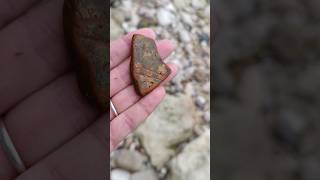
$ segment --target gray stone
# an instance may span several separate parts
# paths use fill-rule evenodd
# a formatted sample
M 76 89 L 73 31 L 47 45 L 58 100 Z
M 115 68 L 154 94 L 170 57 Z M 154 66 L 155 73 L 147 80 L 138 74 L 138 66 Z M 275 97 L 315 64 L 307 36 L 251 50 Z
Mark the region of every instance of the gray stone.
M 174 0 L 173 2 L 175 6 L 179 9 L 182 9 L 188 6 L 191 2 L 191 0 Z
M 196 102 L 195 102 L 198 107 L 202 109 L 203 108 L 204 108 L 206 101 L 206 100 L 203 96 L 199 96 L 196 98 Z
M 122 149 L 124 150 L 119 150 L 113 153 L 114 160 L 114 165 L 119 168 L 127 170 L 132 172 L 139 171 L 145 168 L 145 163 L 147 160 L 147 158 L 138 152 L 137 151 L 133 151 Z
M 171 24 L 175 21 L 175 17 L 174 16 L 171 12 L 167 10 L 162 8 L 163 9 L 159 9 L 157 12 L 157 15 L 158 23 L 163 26 L 167 26 Z
M 181 13 L 181 17 L 183 22 L 188 25 L 191 26 L 193 26 L 194 22 L 193 23 L 192 16 L 190 14 L 186 13 L 182 12 L 184 13 Z
M 207 111 L 203 114 L 203 120 L 207 122 L 210 122 L 210 113 L 211 112 Z
M 181 41 L 186 43 L 191 41 L 191 38 L 188 31 L 184 30 L 180 30 L 179 33 L 179 37 Z
M 155 166 L 159 168 L 161 167 L 175 154 L 176 146 L 185 141 L 192 136 L 193 128 L 195 124 L 199 121 L 194 105 L 190 96 L 184 95 L 182 94 L 177 96 L 167 95 L 163 101 L 159 106 L 144 123 L 137 129 L 136 134 L 140 139 L 143 146 L 150 157 L 151 163 Z
M 170 172 L 166 180 L 210 180 L 210 130 L 206 130 L 201 136 L 194 140 L 190 143 L 186 145 L 182 152 L 176 157 L 170 161 Z
M 208 4 L 207 4 L 206 0 L 192 0 L 192 6 L 197 9 L 201 9 L 205 8 Z

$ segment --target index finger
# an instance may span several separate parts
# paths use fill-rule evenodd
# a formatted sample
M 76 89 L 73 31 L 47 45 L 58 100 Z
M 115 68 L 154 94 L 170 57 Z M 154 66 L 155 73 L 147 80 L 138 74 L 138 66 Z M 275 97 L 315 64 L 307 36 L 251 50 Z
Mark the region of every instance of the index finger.
M 146 36 L 150 38 L 155 39 L 155 34 L 153 30 L 149 28 L 143 28 L 145 29 L 140 29 L 136 31 L 134 31 L 124 36 L 119 39 L 115 40 L 110 43 L 110 69 L 112 69 L 118 65 L 123 61 L 130 56 L 131 48 L 131 40 L 133 35 L 136 34 L 140 34 Z

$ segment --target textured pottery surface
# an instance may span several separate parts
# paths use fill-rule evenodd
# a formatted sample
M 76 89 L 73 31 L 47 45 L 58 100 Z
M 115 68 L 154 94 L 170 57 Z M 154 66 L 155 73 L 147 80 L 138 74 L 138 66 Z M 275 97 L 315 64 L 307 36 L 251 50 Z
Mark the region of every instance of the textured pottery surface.
M 143 96 L 147 94 L 157 87 L 161 82 L 167 78 L 170 73 L 170 69 L 161 59 L 158 53 L 156 45 L 153 40 L 142 35 L 134 35 L 132 39 L 132 45 L 131 68 L 131 72 L 135 87 L 138 93 Z
M 109 40 L 109 36 L 107 22 L 107 6 L 105 0 L 66 0 L 64 6 L 64 15 L 63 13 L 65 35 L 68 48 L 71 53 L 73 64 L 77 73 L 78 80 L 81 91 L 89 100 L 100 107 L 103 111 L 107 111 L 108 97 L 109 95 L 107 90 L 108 86 L 107 65 L 108 47 L 107 43 Z

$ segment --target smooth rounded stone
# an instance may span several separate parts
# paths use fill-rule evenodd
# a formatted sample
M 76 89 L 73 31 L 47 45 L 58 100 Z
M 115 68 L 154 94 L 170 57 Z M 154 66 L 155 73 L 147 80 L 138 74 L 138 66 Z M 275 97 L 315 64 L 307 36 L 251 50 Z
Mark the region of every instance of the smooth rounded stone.
M 186 43 L 191 41 L 191 38 L 188 31 L 184 30 L 180 30 L 179 33 L 179 37 L 181 41 Z
M 197 97 L 195 102 L 198 107 L 202 109 L 203 108 L 204 108 L 206 101 L 206 100 L 203 96 L 199 96 Z
M 147 157 L 143 156 L 143 155 L 136 151 L 131 151 L 124 149 L 123 150 L 119 150 L 115 152 L 113 158 L 115 166 L 119 168 L 127 170 L 131 172 L 134 172 L 139 171 L 145 169 L 145 164 L 147 160 Z
M 210 93 L 210 81 L 209 81 L 203 85 L 203 91 L 206 93 Z
M 131 174 L 128 172 L 124 170 L 120 169 L 115 169 L 111 171 L 111 180 L 130 180 Z
M 130 66 L 131 74 L 135 87 L 138 93 L 142 96 L 146 95 L 159 86 L 161 82 L 167 78 L 171 72 L 170 68 L 162 61 L 160 56 L 158 53 L 157 48 L 155 42 L 151 39 L 142 35 L 134 34 L 132 40 L 132 51 L 131 62 Z
M 159 9 L 157 12 L 157 17 L 159 24 L 163 26 L 167 26 L 171 24 L 173 24 L 173 23 L 175 20 L 175 18 L 173 14 L 169 11 L 165 9 Z
M 188 6 L 191 2 L 191 0 L 174 0 L 173 2 L 175 6 L 179 9 L 182 9 Z
M 190 14 L 183 12 L 181 14 L 182 21 L 187 24 L 187 25 L 192 26 L 194 25 L 194 21 L 192 20 L 192 16 Z
M 132 174 L 131 179 L 129 180 L 158 180 L 158 179 L 154 171 L 150 169 L 148 170 L 142 171 Z
M 107 64 L 108 50 L 107 43 L 109 40 L 108 28 L 107 7 L 105 4 L 105 0 L 66 0 L 64 4 L 63 15 L 63 21 L 66 41 L 74 67 L 76 71 L 81 92 L 93 104 L 98 106 L 103 111 L 107 111 L 107 107 L 109 98 L 108 89 L 108 81 L 107 77 L 108 73 Z
M 210 113 L 211 112 L 207 111 L 202 115 L 204 116 L 202 116 L 204 121 L 209 122 L 210 122 Z
M 192 0 L 192 6 L 197 9 L 201 9 L 204 8 L 208 5 L 206 1 L 207 0 Z
M 208 128 L 202 135 L 191 142 L 184 147 L 181 153 L 172 159 L 169 163 L 170 170 L 168 175 L 165 180 L 210 180 L 210 131 Z
M 157 21 L 155 19 L 148 17 L 142 16 L 139 22 L 138 27 L 138 28 L 142 28 L 147 27 L 155 26 L 157 25 Z

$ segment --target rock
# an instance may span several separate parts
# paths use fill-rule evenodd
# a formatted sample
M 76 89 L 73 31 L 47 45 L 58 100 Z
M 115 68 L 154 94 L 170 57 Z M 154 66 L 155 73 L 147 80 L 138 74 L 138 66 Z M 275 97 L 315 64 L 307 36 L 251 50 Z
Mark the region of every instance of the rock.
M 106 68 L 108 61 L 106 57 L 108 50 L 109 35 L 108 31 L 109 29 L 107 16 L 106 12 L 108 12 L 104 1 L 75 1 L 69 0 L 64 2 L 63 15 L 63 22 L 66 41 L 67 45 L 71 52 L 70 54 L 74 63 L 74 68 L 77 72 L 77 77 L 79 86 L 82 93 L 92 104 L 98 107 L 101 111 L 106 112 L 110 97 L 107 89 L 109 88 L 107 76 L 109 69 Z M 87 21 L 87 19 L 92 19 L 92 21 Z
M 175 154 L 176 146 L 185 141 L 192 136 L 193 128 L 195 124 L 199 121 L 199 117 L 196 114 L 195 108 L 193 103 L 191 97 L 183 94 L 177 96 L 167 95 L 159 106 L 151 115 L 146 121 L 146 122 L 139 127 L 135 133 L 136 133 L 148 155 L 150 155 L 151 163 L 158 168 L 162 167 L 171 157 Z
M 200 43 L 205 42 L 207 44 L 209 44 L 210 39 L 209 35 L 205 33 L 202 33 L 198 35 L 199 41 Z
M 175 19 L 174 15 L 169 11 L 165 9 L 159 9 L 157 12 L 157 17 L 159 24 L 163 26 L 167 26 L 173 23 Z
M 115 169 L 111 171 L 111 180 L 130 180 L 130 173 L 126 171 L 119 169 Z
M 294 147 L 298 144 L 301 137 L 307 126 L 306 121 L 306 119 L 296 110 L 282 110 L 277 116 L 277 121 L 275 122 L 274 133 L 274 134 L 278 141 L 291 146 Z
M 135 173 L 132 175 L 130 180 L 158 180 L 158 179 L 154 171 L 150 169 L 151 170 L 142 171 Z
M 168 77 L 171 71 L 169 67 L 162 61 L 158 53 L 156 45 L 153 40 L 142 35 L 134 35 L 132 39 L 132 52 L 130 70 L 131 68 L 131 73 L 135 87 L 139 94 L 143 96 L 147 94 L 160 85 L 160 83 Z
M 206 7 L 207 5 L 207 4 L 206 0 L 192 0 L 192 6 L 197 9 L 202 9 Z
M 148 17 L 142 17 L 138 25 L 138 28 L 142 28 L 147 27 L 155 26 L 157 25 L 157 21 L 155 19 Z
M 181 41 L 186 43 L 191 41 L 191 39 L 188 31 L 184 30 L 180 30 L 179 33 L 179 37 Z
M 192 16 L 190 14 L 182 12 L 181 15 L 182 21 L 186 24 L 192 27 L 194 24 L 193 19 L 192 21 Z
M 204 108 L 206 101 L 206 100 L 203 96 L 199 96 L 197 97 L 195 102 L 198 107 L 202 109 Z
M 110 40 L 114 40 L 120 37 L 124 32 L 120 25 L 112 18 L 110 18 Z
M 210 180 L 210 130 L 206 130 L 202 135 L 185 146 L 185 147 L 179 155 L 171 160 L 169 164 L 170 168 L 170 172 L 166 180 Z
M 125 17 L 123 13 L 123 11 L 117 10 L 112 10 L 111 8 L 110 13 L 110 21 L 111 19 L 113 20 L 117 23 L 121 24 L 121 23 L 125 21 Z M 112 30 L 112 28 L 109 29 Z
M 182 9 L 189 5 L 191 2 L 190 0 L 174 0 L 173 2 L 175 6 L 179 9 Z
M 204 82 L 208 81 L 208 74 L 210 73 L 203 68 L 196 68 L 194 73 L 194 77 L 196 81 L 200 82 Z M 200 63 L 202 63 L 201 61 Z
M 211 112 L 207 111 L 203 114 L 203 120 L 207 122 L 210 122 L 210 113 Z
M 147 160 L 147 158 L 138 152 L 136 151 L 131 151 L 123 149 L 124 150 L 121 150 L 114 152 L 114 165 L 119 168 L 127 170 L 131 172 L 134 172 L 142 170 L 145 168 L 145 164 Z
M 208 82 L 203 85 L 203 90 L 205 93 L 209 93 L 210 91 L 210 81 Z

